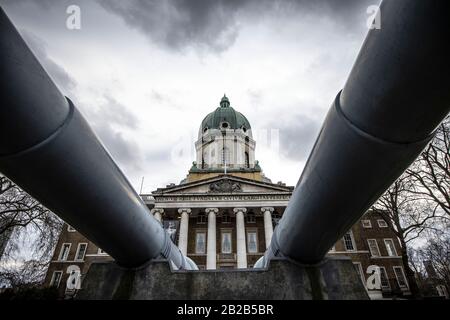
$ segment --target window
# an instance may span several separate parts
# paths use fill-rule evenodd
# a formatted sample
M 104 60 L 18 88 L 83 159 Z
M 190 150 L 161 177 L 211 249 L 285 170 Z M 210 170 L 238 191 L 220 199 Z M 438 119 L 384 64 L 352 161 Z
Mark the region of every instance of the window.
M 250 167 L 249 154 L 248 152 L 245 152 L 245 168 L 249 168 Z
M 76 232 L 76 228 L 75 230 L 72 226 L 68 225 L 67 226 L 67 231 L 70 232 Z
M 354 251 L 355 249 L 355 247 L 352 232 L 350 231 L 346 233 L 343 238 L 345 249 L 348 251 Z
M 205 224 L 206 222 L 206 215 L 203 213 L 199 213 L 197 217 L 197 224 Z
M 257 231 L 251 231 L 247 232 L 247 249 L 249 253 L 257 253 L 258 251 L 258 246 Z
M 385 267 L 380 267 L 379 266 L 380 270 L 381 288 L 384 289 L 390 289 L 390 285 L 387 274 Z
M 79 245 L 78 243 L 77 253 L 76 251 L 75 260 L 78 261 L 83 261 L 87 250 L 87 243 L 80 243 Z
M 362 220 L 362 224 L 363 228 L 372 228 L 371 221 L 369 220 Z
M 394 241 L 391 239 L 384 239 L 384 241 L 386 248 L 388 256 L 395 257 L 397 256 L 397 253 L 395 248 Z
M 388 225 L 385 220 L 379 219 L 378 221 L 377 219 L 378 226 L 381 228 L 387 228 L 388 226 Z
M 60 282 L 62 277 L 63 272 L 61 271 L 54 271 L 50 282 L 50 286 L 59 287 Z
M 368 239 L 367 242 L 368 240 L 369 249 L 372 256 L 373 257 L 377 257 L 381 256 L 380 253 L 376 239 Z
M 70 243 L 63 243 L 58 259 L 58 260 L 62 261 L 66 261 L 68 257 L 71 245 Z
M 196 235 L 196 240 L 195 253 L 200 254 L 205 254 L 206 252 L 206 233 L 204 232 L 197 232 Z
M 222 232 L 221 237 L 221 252 L 227 254 L 232 253 L 232 242 L 231 232 Z
M 276 212 L 275 211 L 272 215 L 272 219 L 273 227 L 275 228 L 278 224 L 281 218 L 281 214 L 280 214 Z
M 365 285 L 365 279 L 361 263 L 359 262 L 353 262 L 354 265 L 358 274 L 358 275 L 360 278 L 363 284 Z
M 448 293 L 446 287 L 443 285 L 438 285 L 437 284 L 436 289 L 439 297 L 440 296 L 448 298 Z
M 223 213 L 221 218 L 221 222 L 224 223 L 231 223 L 231 219 L 229 214 L 227 213 Z
M 397 279 L 398 284 L 401 289 L 407 289 L 408 287 L 406 279 L 404 274 L 403 269 L 401 266 L 395 266 L 393 267 L 395 275 Z
M 256 223 L 256 218 L 254 213 L 249 213 L 247 216 L 247 223 Z
M 230 162 L 230 152 L 228 148 L 224 147 L 222 150 L 222 163 L 223 165 L 231 163 Z

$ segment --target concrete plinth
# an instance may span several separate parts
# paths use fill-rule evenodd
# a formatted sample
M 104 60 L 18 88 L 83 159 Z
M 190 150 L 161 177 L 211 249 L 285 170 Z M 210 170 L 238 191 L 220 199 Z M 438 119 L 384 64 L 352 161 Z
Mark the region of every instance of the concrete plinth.
M 272 260 L 268 269 L 213 270 L 191 271 L 172 271 L 168 262 L 163 260 L 153 262 L 142 268 L 130 270 L 121 268 L 114 263 L 100 262 L 92 264 L 82 284 L 82 288 L 78 294 L 77 299 L 185 299 L 189 300 L 242 299 L 267 299 L 271 300 L 288 299 L 368 299 L 367 293 L 350 259 L 342 257 L 326 258 L 322 263 L 315 266 L 304 266 L 285 259 Z

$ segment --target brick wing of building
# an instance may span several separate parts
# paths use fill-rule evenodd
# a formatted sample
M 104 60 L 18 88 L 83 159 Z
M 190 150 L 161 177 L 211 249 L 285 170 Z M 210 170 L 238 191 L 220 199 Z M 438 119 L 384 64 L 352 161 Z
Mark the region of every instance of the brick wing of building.
M 253 139 L 251 126 L 246 117 L 231 107 L 228 98 L 224 95 L 218 108 L 206 116 L 200 126 L 196 148 L 196 159 L 186 178 L 177 185 L 173 184 L 148 194 L 141 195 L 154 217 L 159 220 L 183 253 L 196 262 L 201 269 L 251 268 L 264 253 L 270 242 L 274 228 L 283 214 L 294 188 L 281 183 L 274 184 L 263 173 L 255 156 L 256 143 Z M 370 265 L 380 266 L 381 276 L 381 284 L 384 296 L 398 296 L 410 294 L 401 258 L 398 254 L 400 249 L 398 240 L 381 217 L 369 211 L 349 232 L 330 249 L 329 255 L 345 255 L 351 258 L 364 284 L 369 276 L 366 271 Z M 46 276 L 45 284 L 58 287 L 62 296 L 74 293 L 66 289 L 66 281 L 72 270 L 79 270 L 82 280 L 92 262 L 112 259 L 109 255 L 67 224 L 61 234 Z

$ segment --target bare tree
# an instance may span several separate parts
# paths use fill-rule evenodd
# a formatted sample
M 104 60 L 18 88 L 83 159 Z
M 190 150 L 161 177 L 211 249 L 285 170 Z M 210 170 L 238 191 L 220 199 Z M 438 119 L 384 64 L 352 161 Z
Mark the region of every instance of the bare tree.
M 20 280 L 24 283 L 34 283 L 38 278 L 42 279 L 54 249 L 62 226 L 62 221 L 50 211 L 4 176 L 0 176 L 0 236 L 4 241 L 8 240 L 8 246 L 4 246 L 2 261 L 9 261 L 0 265 L 0 277 L 11 285 L 19 285 Z M 14 255 L 20 248 L 26 241 L 29 251 L 30 249 L 28 260 L 17 262 Z
M 418 187 L 413 192 L 417 195 L 425 199 L 430 200 L 437 204 L 441 210 L 447 214 L 450 219 L 450 116 L 448 116 L 438 128 L 435 136 L 432 141 L 424 150 L 419 157 L 407 171 L 407 172 L 414 180 Z
M 422 236 L 424 231 L 435 228 L 433 224 L 434 221 L 441 218 L 438 213 L 439 206 L 430 201 L 425 201 L 419 198 L 415 192 L 416 185 L 414 179 L 406 172 L 396 181 L 392 185 L 379 199 L 372 209 L 376 212 L 379 213 L 399 239 L 401 247 L 401 255 L 412 296 L 416 298 L 420 297 L 419 289 L 416 280 L 414 271 L 411 267 L 411 263 L 408 250 L 409 243 Z
M 444 238 L 440 237 L 436 237 L 433 239 L 423 248 L 420 251 L 423 261 L 430 263 L 438 278 L 443 280 L 448 289 L 450 286 L 450 237 L 448 236 Z

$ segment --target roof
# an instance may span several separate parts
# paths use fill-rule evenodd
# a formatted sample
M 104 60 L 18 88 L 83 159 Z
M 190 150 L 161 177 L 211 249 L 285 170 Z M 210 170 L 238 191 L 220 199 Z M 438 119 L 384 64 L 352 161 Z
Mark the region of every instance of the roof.
M 224 128 L 229 129 L 242 129 L 246 130 L 251 129 L 250 123 L 245 116 L 241 113 L 237 111 L 232 107 L 230 105 L 229 99 L 225 96 L 221 99 L 220 106 L 216 110 L 208 114 L 204 119 L 201 124 L 200 129 L 202 133 L 205 129 L 220 129 Z M 227 123 L 224 125 L 222 124 Z

